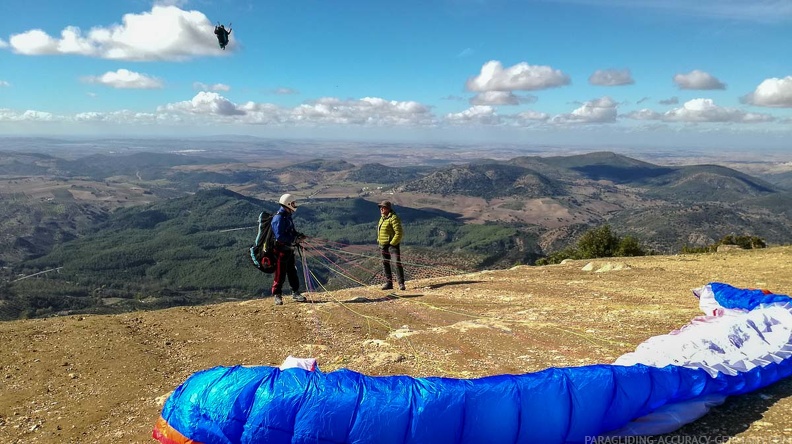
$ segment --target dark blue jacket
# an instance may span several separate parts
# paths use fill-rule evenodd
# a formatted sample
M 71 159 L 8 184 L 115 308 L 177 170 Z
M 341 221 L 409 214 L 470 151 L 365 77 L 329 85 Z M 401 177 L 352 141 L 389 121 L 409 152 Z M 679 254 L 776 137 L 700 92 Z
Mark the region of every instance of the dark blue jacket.
M 280 242 L 289 245 L 293 245 L 299 234 L 296 230 L 293 221 L 291 213 L 283 207 L 281 207 L 272 219 L 271 225 L 272 227 L 272 231 L 277 242 Z

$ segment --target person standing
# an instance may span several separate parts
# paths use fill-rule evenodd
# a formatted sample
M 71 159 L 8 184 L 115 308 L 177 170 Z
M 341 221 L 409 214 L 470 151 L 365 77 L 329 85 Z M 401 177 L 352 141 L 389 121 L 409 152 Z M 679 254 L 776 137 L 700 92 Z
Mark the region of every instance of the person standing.
M 401 221 L 397 214 L 393 211 L 393 207 L 390 201 L 385 200 L 378 205 L 380 212 L 380 219 L 378 225 L 378 230 L 377 239 L 380 249 L 386 282 L 381 288 L 383 290 L 393 289 L 393 279 L 391 267 L 391 255 L 395 256 L 397 277 L 400 290 L 405 290 L 403 265 L 402 264 L 400 254 L 400 244 L 402 239 L 403 233 Z
M 275 238 L 274 249 L 276 265 L 273 275 L 273 282 L 271 293 L 274 297 L 274 305 L 283 305 L 282 288 L 287 278 L 291 288 L 293 299 L 298 302 L 305 302 L 306 298 L 299 292 L 299 278 L 297 273 L 294 248 L 296 243 L 306 237 L 296 230 L 292 217 L 297 208 L 296 199 L 289 193 L 282 195 L 279 200 L 280 208 L 272 219 L 271 225 L 273 234 Z

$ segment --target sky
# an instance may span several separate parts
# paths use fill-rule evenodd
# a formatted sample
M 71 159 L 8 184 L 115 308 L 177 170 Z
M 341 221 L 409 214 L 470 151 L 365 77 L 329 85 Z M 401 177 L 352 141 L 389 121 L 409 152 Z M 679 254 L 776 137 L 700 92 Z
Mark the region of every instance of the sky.
M 332 0 L 110 0 L 27 0 L 0 2 L 0 136 L 81 136 L 178 137 L 219 135 L 440 143 L 502 143 L 526 145 L 625 146 L 792 151 L 792 0 L 409 0 L 393 1 Z M 213 31 L 218 22 L 232 29 L 228 46 L 221 50 Z

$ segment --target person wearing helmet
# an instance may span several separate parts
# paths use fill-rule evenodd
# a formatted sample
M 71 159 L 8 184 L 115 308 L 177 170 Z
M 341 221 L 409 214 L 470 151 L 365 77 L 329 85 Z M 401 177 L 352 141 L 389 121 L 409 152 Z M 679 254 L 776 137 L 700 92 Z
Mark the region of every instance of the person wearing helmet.
M 275 238 L 274 251 L 276 259 L 276 266 L 273 276 L 273 284 L 271 290 L 276 305 L 283 305 L 282 288 L 287 278 L 291 288 L 293 299 L 298 302 L 305 302 L 306 298 L 299 292 L 299 279 L 296 268 L 294 245 L 306 236 L 297 232 L 291 215 L 297 210 L 297 204 L 294 196 L 288 193 L 282 195 L 279 200 L 280 208 L 272 219 L 271 225 L 273 234 Z
M 231 28 L 227 29 L 222 24 L 215 27 L 214 33 L 218 39 L 219 46 L 224 50 L 229 41 L 229 35 L 231 32 Z
M 380 249 L 386 282 L 381 288 L 385 290 L 393 289 L 393 278 L 391 268 L 391 253 L 395 256 L 397 274 L 399 289 L 404 291 L 406 288 L 404 282 L 404 272 L 400 256 L 400 243 L 402 239 L 402 227 L 400 219 L 397 214 L 393 211 L 393 207 L 390 201 L 385 200 L 378 204 L 381 216 L 378 225 L 378 233 L 377 238 Z

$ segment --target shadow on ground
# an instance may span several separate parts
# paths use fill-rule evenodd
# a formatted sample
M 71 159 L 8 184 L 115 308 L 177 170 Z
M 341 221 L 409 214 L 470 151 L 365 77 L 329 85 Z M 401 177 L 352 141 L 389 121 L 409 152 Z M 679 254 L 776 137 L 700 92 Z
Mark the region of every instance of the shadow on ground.
M 452 281 L 435 284 L 430 285 L 426 288 L 435 289 L 441 288 L 446 286 L 461 285 L 465 285 L 479 283 L 484 281 L 473 280 L 469 280 L 467 281 Z
M 370 298 L 363 296 L 356 297 L 352 299 L 346 300 L 340 302 L 349 303 L 370 303 L 381 302 L 399 299 L 414 298 L 423 296 L 422 294 L 404 295 L 398 295 L 391 293 L 378 298 Z

